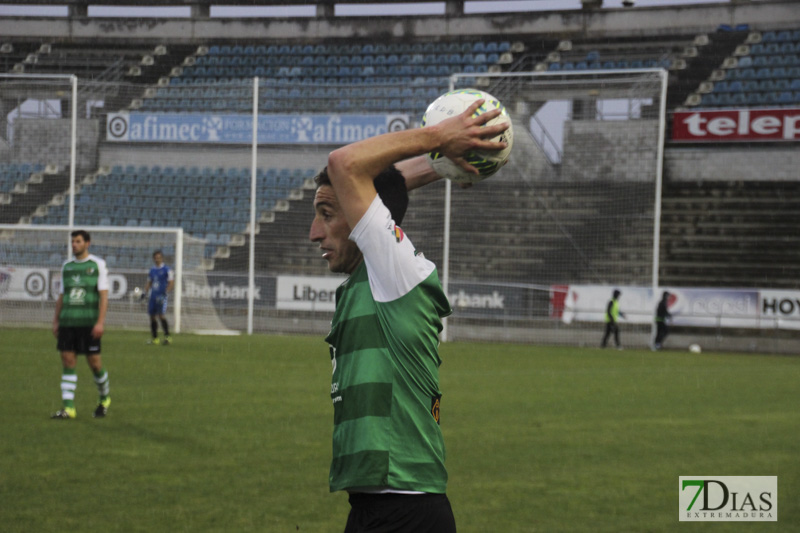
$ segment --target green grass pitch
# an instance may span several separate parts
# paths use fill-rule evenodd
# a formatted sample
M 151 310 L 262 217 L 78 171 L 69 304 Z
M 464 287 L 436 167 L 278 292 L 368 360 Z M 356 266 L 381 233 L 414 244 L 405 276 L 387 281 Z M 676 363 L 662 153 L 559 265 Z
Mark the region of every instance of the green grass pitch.
M 461 533 L 551 532 L 800 531 L 800 357 L 708 353 L 625 351 L 491 344 L 442 344 L 442 424 L 448 452 L 449 494 Z M 87 364 L 79 360 L 76 421 L 51 421 L 48 415 L 60 407 L 60 363 L 51 332 L 35 329 L 0 329 L 0 388 L 3 400 L 0 412 L 0 530 L 7 532 L 103 531 L 108 532 L 334 532 L 343 530 L 349 506 L 345 494 L 327 492 L 332 416 L 329 393 L 330 363 L 327 347 L 321 337 L 255 336 L 228 337 L 176 336 L 173 346 L 146 346 L 147 333 L 108 331 L 103 341 L 104 363 L 110 374 L 113 401 L 107 419 L 92 419 L 97 393 Z M 678 523 L 678 477 L 682 475 L 778 475 L 778 523 Z

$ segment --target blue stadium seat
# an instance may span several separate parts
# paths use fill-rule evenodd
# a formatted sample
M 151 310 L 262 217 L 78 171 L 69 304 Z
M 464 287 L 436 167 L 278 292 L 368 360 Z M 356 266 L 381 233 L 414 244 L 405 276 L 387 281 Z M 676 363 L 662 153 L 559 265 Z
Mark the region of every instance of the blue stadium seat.
M 760 82 L 753 80 L 747 80 L 742 83 L 742 90 L 747 93 L 756 92 L 760 90 L 759 88 Z
M 760 68 L 754 71 L 754 76 L 756 79 L 760 79 L 762 80 L 767 79 L 771 79 L 771 69 L 767 68 Z

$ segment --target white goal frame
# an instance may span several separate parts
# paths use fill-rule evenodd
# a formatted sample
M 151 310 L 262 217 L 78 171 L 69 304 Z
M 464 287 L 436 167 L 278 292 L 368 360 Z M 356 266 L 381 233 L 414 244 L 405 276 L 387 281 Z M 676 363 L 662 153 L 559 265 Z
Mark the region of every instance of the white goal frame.
M 175 241 L 175 257 L 173 268 L 175 277 L 174 284 L 174 297 L 172 303 L 174 318 L 173 332 L 181 333 L 183 311 L 182 306 L 182 295 L 184 271 L 184 259 L 183 255 L 184 237 L 184 232 L 182 228 L 152 228 L 109 226 L 82 226 L 78 227 L 53 225 L 7 224 L 0 224 L 0 234 L 10 231 L 41 231 L 64 232 L 67 237 L 64 243 L 65 251 L 64 260 L 72 256 L 71 244 L 69 237 L 70 232 L 80 229 L 88 231 L 90 234 L 98 232 L 110 233 L 165 234 L 173 234 Z M 48 268 L 55 268 L 51 264 Z M 16 266 L 14 265 L 1 265 L 5 266 Z
M 659 77 L 660 85 L 660 93 L 658 109 L 658 133 L 656 151 L 654 211 L 653 230 L 651 290 L 654 295 L 659 294 L 660 236 L 661 203 L 665 138 L 666 139 L 668 71 L 662 68 L 585 70 L 570 72 L 529 71 L 519 72 L 459 73 L 450 75 L 449 90 L 455 90 L 459 84 L 459 80 L 528 78 L 532 79 L 539 78 L 544 79 L 562 77 L 587 77 L 596 76 L 600 79 L 607 76 L 638 74 L 653 74 Z M 451 222 L 451 206 L 452 184 L 450 180 L 445 180 L 444 229 L 442 276 L 442 284 L 446 294 L 449 294 L 450 240 Z M 448 318 L 444 318 L 441 336 L 442 341 L 448 341 Z M 654 321 L 651 325 L 650 345 L 653 345 L 656 333 L 656 326 Z

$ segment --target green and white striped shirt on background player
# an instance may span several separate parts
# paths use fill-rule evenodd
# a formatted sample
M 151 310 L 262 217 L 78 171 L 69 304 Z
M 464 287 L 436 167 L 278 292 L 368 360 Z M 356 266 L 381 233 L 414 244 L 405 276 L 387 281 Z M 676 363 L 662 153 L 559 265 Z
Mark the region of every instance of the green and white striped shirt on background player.
M 85 259 L 79 260 L 74 258 L 64 263 L 62 270 L 62 277 L 61 292 L 63 296 L 63 303 L 59 318 L 59 325 L 63 327 L 90 327 L 95 325 L 99 316 L 99 291 L 109 290 L 108 272 L 105 260 L 90 254 Z
M 452 310 L 439 281 L 435 265 L 416 252 L 411 242 L 393 222 L 389 211 L 377 196 L 350 236 L 364 254 L 364 260 L 337 290 L 336 309 L 327 341 L 330 345 L 333 370 L 331 393 L 334 409 L 333 454 L 329 480 L 331 491 L 408 492 L 446 493 L 445 448 L 439 422 L 439 334 L 442 328 L 441 318 L 450 314 Z
M 90 253 L 86 258 L 80 260 L 74 258 L 65 262 L 62 267 L 62 281 L 61 285 L 62 305 L 58 319 L 60 328 L 91 328 L 97 323 L 99 316 L 100 292 L 109 290 L 108 270 L 104 260 Z M 63 410 L 56 414 L 53 418 L 64 418 L 59 414 L 64 413 L 70 418 L 75 418 L 75 394 L 78 378 L 75 368 L 65 366 L 62 372 L 61 388 Z M 110 386 L 108 374 L 103 367 L 94 371 L 94 379 L 99 395 L 99 406 L 94 416 L 104 416 L 110 402 Z M 99 338 L 94 346 L 99 349 Z M 102 415 L 97 414 L 102 406 Z

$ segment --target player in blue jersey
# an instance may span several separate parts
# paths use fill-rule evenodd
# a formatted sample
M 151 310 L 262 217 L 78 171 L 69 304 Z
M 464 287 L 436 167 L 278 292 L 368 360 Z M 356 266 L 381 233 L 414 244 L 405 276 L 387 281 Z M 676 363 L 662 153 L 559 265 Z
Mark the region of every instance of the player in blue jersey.
M 164 263 L 163 254 L 159 249 L 152 254 L 155 266 L 150 269 L 144 295 L 149 291 L 148 314 L 150 318 L 150 323 L 152 338 L 148 343 L 156 345 L 162 344 L 158 337 L 158 322 L 160 322 L 164 332 L 163 344 L 170 344 L 171 340 L 168 323 L 165 317 L 168 303 L 168 292 L 172 290 L 174 285 L 174 271 Z

